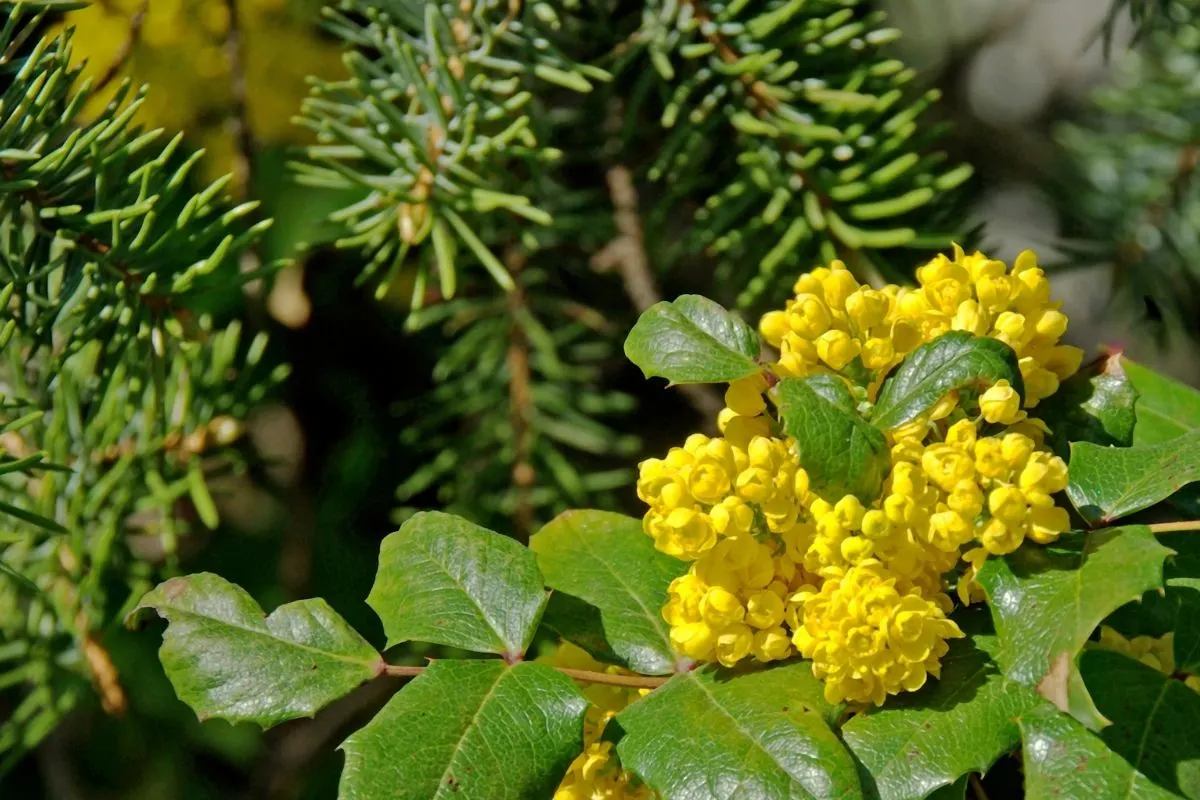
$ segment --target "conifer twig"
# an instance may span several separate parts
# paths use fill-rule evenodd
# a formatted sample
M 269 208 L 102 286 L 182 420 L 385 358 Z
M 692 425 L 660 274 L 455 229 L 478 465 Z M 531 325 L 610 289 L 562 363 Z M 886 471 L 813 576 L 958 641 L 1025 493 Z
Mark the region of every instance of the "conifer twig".
M 243 38 L 239 19 L 238 0 L 225 0 L 229 21 L 224 47 L 229 69 L 231 104 L 228 122 L 235 145 L 234 178 L 235 196 L 247 197 L 253 180 L 253 160 L 255 144 L 248 118 L 246 94 L 245 64 Z
M 531 461 L 533 441 L 532 421 L 534 405 L 528 343 L 519 318 L 525 307 L 525 295 L 518 275 L 524 266 L 525 256 L 515 247 L 510 247 L 505 254 L 506 266 L 513 277 L 514 287 L 506 296 L 510 318 L 509 341 L 506 356 L 509 384 L 509 417 L 514 449 L 512 481 L 516 496 L 513 517 L 513 532 L 520 541 L 528 539 L 533 523 L 532 490 L 536 480 L 536 473 Z
M 618 236 L 593 256 L 591 262 L 592 268 L 598 272 L 617 271 L 621 278 L 626 294 L 637 311 L 641 313 L 662 299 L 654 277 L 646 250 L 643 231 L 638 210 L 638 198 L 631 171 L 619 163 L 608 169 L 606 178 L 613 207 L 613 217 Z M 714 420 L 724 405 L 723 398 L 709 386 L 701 384 L 683 384 L 678 387 L 686 399 L 705 420 Z
M 682 0 L 693 9 L 695 19 L 700 23 L 699 28 L 707 42 L 712 45 L 723 62 L 730 65 L 739 63 L 745 55 L 735 50 L 722 33 L 721 28 L 705 8 L 701 0 Z M 755 102 L 749 104 L 749 111 L 761 119 L 779 108 L 780 101 L 768 92 L 765 84 L 755 79 L 751 73 L 741 72 L 740 79 L 745 87 L 747 96 Z M 793 166 L 795 174 L 802 184 L 816 199 L 823 211 L 832 208 L 832 198 L 825 192 L 821 191 L 809 171 Z M 860 249 L 849 247 L 835 236 L 830 238 L 841 259 L 849 265 L 861 264 Z M 798 155 L 804 155 L 804 150 L 799 145 L 785 140 L 780 146 L 788 149 Z

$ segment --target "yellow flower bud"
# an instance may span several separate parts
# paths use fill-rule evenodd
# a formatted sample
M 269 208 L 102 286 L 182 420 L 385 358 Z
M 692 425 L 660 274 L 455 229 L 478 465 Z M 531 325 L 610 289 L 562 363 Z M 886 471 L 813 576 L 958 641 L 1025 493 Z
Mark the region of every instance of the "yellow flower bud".
M 883 370 L 892 364 L 896 356 L 896 349 L 891 338 L 868 338 L 862 345 L 861 355 L 864 365 L 871 370 Z
M 959 396 L 957 391 L 951 391 L 943 397 L 929 410 L 928 415 L 929 419 L 935 421 L 943 419 L 951 414 L 957 406 Z
M 749 654 L 753 639 L 753 631 L 746 625 L 739 623 L 735 623 L 724 629 L 717 637 L 715 648 L 717 660 L 726 667 L 732 667 Z
M 1019 419 L 1020 411 L 1020 397 L 1012 387 L 1007 380 L 1000 380 L 986 391 L 979 399 L 980 408 L 984 418 L 989 422 L 1004 424 L 1015 422 Z
M 1066 345 L 1051 347 L 1042 362 L 1043 368 L 1051 372 L 1060 380 L 1064 380 L 1074 374 L 1079 370 L 1085 352 L 1077 347 Z
M 699 608 L 702 620 L 712 628 L 719 630 L 733 623 L 741 621 L 745 615 L 745 609 L 738 598 L 731 592 L 719 586 L 710 587 L 701 600 Z
M 807 294 L 801 294 L 796 296 L 788 311 L 788 323 L 791 331 L 806 339 L 815 339 L 828 330 L 832 320 L 830 312 L 821 298 L 815 295 Z
M 974 449 L 975 467 L 979 474 L 987 478 L 998 479 L 1009 473 L 1009 465 L 1003 457 L 1002 444 L 1000 440 L 988 437 L 976 441 Z
M 1064 532 L 1070 529 L 1069 516 L 1065 509 L 1055 506 L 1031 508 L 1028 519 L 1029 525 L 1029 537 L 1039 544 L 1048 544 L 1054 541 Z
M 784 603 L 780 596 L 769 589 L 754 592 L 747 600 L 745 622 L 758 629 L 767 629 L 777 626 L 782 622 L 784 614 Z
M 841 526 L 848 531 L 859 530 L 864 513 L 864 509 L 860 500 L 855 495 L 845 495 L 835 504 L 833 512 Z
M 1028 510 L 1024 497 L 1019 489 L 1009 486 L 1002 486 L 991 491 L 988 496 L 988 508 L 993 517 L 1011 526 L 1018 526 L 1024 523 Z
M 729 384 L 724 397 L 726 406 L 733 410 L 738 414 L 749 417 L 757 416 L 766 410 L 766 403 L 762 394 L 766 387 L 766 382 L 761 373 L 757 373 L 751 376 L 737 380 Z
M 829 330 L 819 336 L 816 340 L 817 351 L 821 360 L 834 370 L 841 370 L 858 355 L 860 348 L 859 341 L 850 338 L 847 333 L 837 330 Z
M 988 552 L 993 555 L 1005 555 L 1014 551 L 1019 547 L 1023 539 L 1023 528 L 1009 526 L 998 519 L 993 519 L 988 522 L 979 536 L 979 541 Z
M 974 480 L 960 481 L 947 498 L 946 502 L 949 508 L 967 518 L 972 519 L 982 512 L 983 504 L 983 494 L 978 484 Z
M 871 556 L 874 552 L 874 543 L 869 539 L 858 536 L 851 536 L 842 540 L 839 548 L 841 557 L 850 564 L 855 564 Z
M 981 336 L 987 333 L 991 324 L 991 316 L 985 311 L 981 310 L 978 302 L 973 300 L 965 300 L 959 304 L 950 323 L 953 330 L 965 331 L 977 336 Z
M 807 498 L 810 490 L 810 480 L 809 476 L 805 470 L 801 468 L 796 471 L 793 481 L 793 489 L 796 499 L 802 502 Z
M 1013 281 L 1006 275 L 998 275 L 991 277 L 984 277 L 977 282 L 975 287 L 981 308 L 990 313 L 999 313 L 1008 307 L 1015 289 Z
M 949 445 L 935 444 L 926 449 L 921 461 L 922 467 L 927 477 L 946 491 L 952 491 L 955 485 L 961 481 L 973 478 L 975 471 L 975 466 L 967 456 Z
M 751 652 L 756 659 L 762 662 L 768 662 L 787 658 L 792 652 L 791 641 L 785 629 L 779 626 L 759 631 L 754 635 Z
M 1001 453 L 1006 463 L 1015 471 L 1021 470 L 1034 450 L 1034 442 L 1026 436 L 1019 433 L 1007 433 L 1001 440 Z
M 1020 346 L 1021 341 L 1025 334 L 1025 317 L 1021 314 L 1009 311 L 1004 311 L 997 318 L 994 324 L 995 337 L 1016 349 Z
M 823 281 L 824 298 L 829 307 L 836 310 L 841 310 L 845 308 L 847 298 L 859 288 L 859 284 L 839 260 L 832 264 L 828 275 Z
M 688 657 L 699 660 L 706 660 L 710 658 L 716 642 L 716 633 L 703 622 L 697 622 L 684 625 L 672 627 L 670 631 L 670 638 L 673 649 Z
M 787 312 L 776 310 L 767 313 L 760 319 L 759 330 L 768 343 L 775 347 L 780 347 L 784 337 L 790 332 L 790 328 Z
M 716 533 L 707 515 L 689 509 L 677 508 L 667 515 L 660 533 L 655 539 L 656 548 L 665 553 L 686 560 L 692 560 L 716 544 Z
M 891 532 L 891 525 L 885 512 L 878 509 L 872 509 L 864 513 L 861 527 L 863 536 L 876 541 L 887 538 Z
M 1065 334 L 1068 324 L 1067 316 L 1057 309 L 1050 308 L 1044 311 L 1038 316 L 1034 327 L 1036 338 L 1041 341 L 1051 343 L 1055 342 Z
M 969 520 L 956 511 L 948 510 L 935 513 L 930 517 L 929 532 L 929 540 L 934 546 L 947 552 L 954 552 L 973 537 L 974 529 Z
M 732 537 L 749 533 L 752 529 L 754 518 L 754 512 L 741 498 L 734 496 L 729 496 L 721 499 L 719 503 L 713 506 L 708 513 L 715 530 L 723 536 Z
M 847 315 L 857 331 L 861 334 L 865 334 L 869 329 L 883 322 L 889 310 L 889 302 L 887 296 L 877 291 L 862 286 L 845 298 L 845 307 Z
M 945 444 L 964 452 L 972 452 L 976 441 L 977 433 L 975 424 L 969 420 L 960 420 L 949 427 L 945 436 Z

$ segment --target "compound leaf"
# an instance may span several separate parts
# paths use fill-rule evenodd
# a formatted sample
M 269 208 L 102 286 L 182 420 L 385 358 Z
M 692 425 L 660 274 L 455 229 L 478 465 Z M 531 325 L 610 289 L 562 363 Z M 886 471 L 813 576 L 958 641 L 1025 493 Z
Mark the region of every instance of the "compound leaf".
M 547 599 L 533 554 L 516 541 L 444 512 L 421 512 L 408 519 L 399 530 L 382 540 L 378 572 L 367 601 L 382 620 L 389 646 L 414 639 L 481 652 L 515 655 L 525 652 Z
M 508 800 L 550 796 L 570 763 L 582 750 L 583 718 L 589 704 L 569 678 L 546 665 L 524 662 L 511 667 L 499 660 L 438 660 L 395 695 L 373 720 L 343 743 L 346 759 L 339 790 L 340 800 L 420 800 L 457 797 Z
M 158 655 L 177 695 L 203 718 L 217 717 L 232 722 L 252 721 L 264 727 L 309 715 L 384 671 L 384 661 L 374 649 L 322 599 L 306 599 L 281 606 L 268 616 L 246 591 L 214 574 L 200 573 L 168 580 L 146 594 L 126 620 L 133 625 L 151 609 L 169 622 Z

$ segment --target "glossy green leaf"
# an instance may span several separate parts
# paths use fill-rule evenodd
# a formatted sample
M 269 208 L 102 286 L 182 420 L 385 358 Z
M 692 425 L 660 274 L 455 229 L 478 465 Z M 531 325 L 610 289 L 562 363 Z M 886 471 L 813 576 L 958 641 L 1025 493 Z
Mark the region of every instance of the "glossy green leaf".
M 576 645 L 602 663 L 623 664 L 623 660 L 612 648 L 606 637 L 600 610 L 587 602 L 563 592 L 551 592 L 540 622 L 540 627 L 551 634 Z
M 1123 654 L 1109 651 L 1089 650 L 1080 658 L 1080 671 L 1100 712 L 1113 723 L 1099 732 L 1099 736 L 1111 750 L 1121 756 L 1135 769 L 1161 788 L 1188 798 L 1200 798 L 1200 736 L 1196 736 L 1200 710 L 1200 694 L 1183 683 Z
M 1136 411 L 1136 421 L 1133 443 L 1137 445 L 1160 443 L 1200 428 L 1200 391 L 1134 362 L 1124 360 L 1126 373 L 1139 395 Z M 1170 503 L 1189 516 L 1200 516 L 1200 485 L 1185 487 L 1169 499 Z
M 599 610 L 605 640 L 626 666 L 638 673 L 652 675 L 665 674 L 676 670 L 681 658 L 671 650 L 668 627 L 661 614 L 670 581 L 687 571 L 687 563 L 658 552 L 638 520 L 608 511 L 566 511 L 533 536 L 530 544 L 547 585 L 553 589 L 582 600 Z
M 152 610 L 168 622 L 158 656 L 178 696 L 203 719 L 215 717 L 234 722 L 249 721 L 267 727 L 295 718 L 310 716 L 365 681 L 383 674 L 384 662 L 375 650 L 322 599 L 306 599 L 281 606 L 269 615 L 241 588 L 210 572 L 169 579 L 145 595 L 126 620 L 132 626 Z
M 855 494 L 867 505 L 876 499 L 890 463 L 887 439 L 881 431 L 865 421 L 854 409 L 853 399 L 844 384 L 834 376 L 820 375 L 806 378 L 784 378 L 777 386 L 779 409 L 785 432 L 796 440 L 800 451 L 800 461 L 809 475 L 813 490 L 833 502 L 848 494 Z
M 1169 551 L 1142 525 L 1069 534 L 1048 547 L 1029 543 L 1008 556 L 989 558 L 977 577 L 986 592 L 998 640 L 995 657 L 1006 676 L 1026 685 L 1036 685 L 1045 677 L 1055 659 L 1063 653 L 1073 659 L 1102 620 L 1123 604 L 1162 586 L 1163 562 Z
M 395 695 L 373 720 L 342 743 L 346 758 L 339 789 L 340 800 L 419 800 L 450 798 L 505 800 L 550 797 L 572 759 L 582 751 L 583 717 L 589 704 L 570 679 L 546 665 L 524 662 L 511 667 L 499 660 L 438 660 Z
M 890 697 L 884 706 L 854 717 L 842 728 L 843 739 L 872 777 L 877 795 L 883 800 L 922 797 L 939 788 L 952 786 L 956 780 L 972 772 L 985 773 L 998 758 L 1015 749 L 1020 737 L 1014 718 L 1044 703 L 1032 687 L 1021 685 L 1004 676 L 991 657 L 997 646 L 994 635 L 974 634 L 970 638 L 953 641 L 943 659 L 941 679 L 930 679 L 926 686 L 916 693 Z
M 1015 352 L 1006 344 L 997 339 L 977 336 L 961 331 L 951 331 L 909 353 L 900 365 L 884 382 L 871 417 L 871 422 L 882 430 L 890 430 L 913 420 L 931 408 L 951 391 L 970 386 L 989 386 L 1000 380 L 1007 380 L 1019 394 L 1024 395 L 1024 387 Z
M 422 641 L 482 652 L 516 655 L 525 652 L 547 598 L 533 554 L 516 541 L 446 513 L 425 511 L 410 517 L 399 530 L 382 540 L 378 572 L 367 601 L 382 620 L 389 647 L 405 641 Z
M 1106 524 L 1151 506 L 1169 497 L 1184 486 L 1200 479 L 1200 429 L 1158 444 L 1122 448 L 1106 447 L 1085 442 L 1072 443 L 1069 467 L 1070 481 L 1067 492 L 1072 503 L 1084 518 L 1094 524 Z
M 1085 441 L 1097 444 L 1126 447 L 1132 444 L 1136 420 L 1135 409 L 1138 394 L 1126 374 L 1122 357 L 1117 354 L 1096 360 L 1063 382 L 1056 393 L 1039 403 L 1035 415 L 1047 424 L 1051 431 L 1047 441 L 1056 453 L 1065 458 L 1069 456 L 1069 442 Z
M 695 295 L 684 295 L 671 302 L 659 302 L 643 312 L 625 341 L 624 354 L 649 377 L 663 377 L 673 384 L 727 382 L 751 375 L 762 369 L 756 360 L 761 352 L 757 333 L 743 320 L 709 299 Z
M 1139 445 L 1157 444 L 1200 428 L 1200 391 L 1172 379 L 1133 361 L 1123 358 L 1122 363 L 1127 377 L 1137 392 L 1136 419 L 1133 443 Z
M 1120 797 L 1129 800 L 1167 800 L 1176 796 L 1159 787 L 1132 767 L 1129 762 L 1109 749 L 1103 741 L 1069 716 L 1044 706 L 1022 715 L 1018 722 L 1022 741 L 1022 757 L 1025 779 L 1025 796 L 1027 800 L 1065 800 L 1069 798 L 1103 798 Z
M 618 715 L 617 719 L 626 734 L 617 745 L 622 764 L 643 779 L 663 800 L 757 798 L 784 800 L 807 798 L 854 798 L 864 796 L 853 759 L 831 728 L 841 710 L 824 702 L 822 688 L 807 662 L 798 662 L 748 673 L 707 667 L 677 676 Z

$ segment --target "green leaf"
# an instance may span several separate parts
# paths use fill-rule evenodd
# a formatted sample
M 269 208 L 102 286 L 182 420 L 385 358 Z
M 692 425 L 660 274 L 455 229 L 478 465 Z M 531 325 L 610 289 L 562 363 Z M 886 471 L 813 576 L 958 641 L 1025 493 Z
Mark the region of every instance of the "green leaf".
M 812 676 L 810 663 L 796 662 L 769 669 L 742 673 L 709 667 L 675 676 L 669 682 L 621 712 L 616 718 L 626 734 L 617 745 L 622 764 L 643 779 L 664 800 L 703 798 L 717 800 L 733 798 L 857 798 L 863 796 L 854 761 L 831 728 L 841 710 L 824 702 L 822 684 Z
M 988 558 L 977 577 L 987 595 L 999 643 L 994 656 L 1006 675 L 1017 682 L 1031 686 L 1039 683 L 1062 652 L 1073 659 L 1101 621 L 1121 605 L 1162 584 L 1162 564 L 1169 550 L 1161 545 L 1144 525 L 1065 535 L 1050 546 L 1027 544 L 1009 556 Z
M 853 399 L 844 384 L 835 376 L 819 375 L 806 378 L 784 378 L 776 388 L 784 431 L 798 442 L 801 463 L 809 475 L 813 490 L 833 502 L 848 494 L 854 494 L 867 505 L 876 499 L 890 463 L 886 438 L 882 432 L 868 423 L 855 412 Z
M 659 302 L 643 312 L 625 341 L 624 354 L 649 377 L 663 377 L 673 384 L 728 382 L 752 375 L 762 369 L 756 360 L 760 352 L 760 344 L 756 333 L 748 324 L 713 301 L 699 295 L 684 295 L 671 302 Z
M 569 678 L 545 665 L 526 662 L 510 667 L 500 660 L 438 660 L 392 698 L 373 720 L 342 743 L 346 758 L 339 789 L 339 800 L 422 800 L 452 797 L 509 800 L 551 796 L 573 758 L 582 751 L 583 718 L 589 704 Z
M 1133 443 L 1137 445 L 1157 444 L 1177 437 L 1200 427 L 1200 391 L 1181 383 L 1128 359 L 1123 359 L 1122 363 L 1127 377 L 1137 392 L 1138 398 Z
M 639 520 L 607 511 L 565 511 L 533 536 L 530 544 L 547 585 L 553 589 L 584 601 L 599 610 L 605 638 L 613 650 L 631 670 L 642 674 L 656 675 L 669 673 L 677 669 L 681 659 L 671 650 L 668 627 L 661 614 L 670 581 L 687 571 L 687 564 L 657 551 Z
M 1086 441 L 1101 445 L 1128 446 L 1133 443 L 1136 418 L 1134 405 L 1139 396 L 1125 373 L 1120 353 L 1096 360 L 1063 382 L 1056 393 L 1039 404 L 1036 415 L 1052 429 L 1047 441 L 1055 452 L 1065 458 L 1069 455 L 1069 442 Z
M 1114 798 L 1113 790 L 1120 786 L 1120 797 L 1130 800 L 1167 800 L 1176 796 L 1158 787 L 1105 745 L 1103 741 L 1070 717 L 1046 707 L 1041 707 L 1024 714 L 1018 720 L 1022 741 L 1022 757 L 1025 779 L 1025 796 L 1027 800 L 1045 800 L 1067 798 Z
M 1200 391 L 1131 361 L 1124 360 L 1125 372 L 1139 394 L 1133 441 L 1134 445 L 1157 444 L 1200 428 Z M 1200 486 L 1189 486 L 1176 493 L 1169 501 L 1188 516 L 1200 516 Z
M 1006 379 L 1022 397 L 1025 391 L 1015 352 L 1005 343 L 993 338 L 978 337 L 963 331 L 951 331 L 915 349 L 884 382 L 870 420 L 881 430 L 890 430 L 913 420 L 936 404 L 951 391 L 970 386 L 993 384 Z
M 575 644 L 603 663 L 620 664 L 624 661 L 612 648 L 606 637 L 600 610 L 587 602 L 563 592 L 551 592 L 540 622 L 540 627 L 557 637 Z
M 533 553 L 515 541 L 450 514 L 426 511 L 415 515 L 382 541 L 378 572 L 367 601 L 383 622 L 389 645 L 415 640 L 472 650 L 517 656 L 525 652 L 547 599 Z
M 268 616 L 246 591 L 214 574 L 200 573 L 168 580 L 146 594 L 126 619 L 133 626 L 151 609 L 169 622 L 158 655 L 177 695 L 203 719 L 215 717 L 233 722 L 252 721 L 266 728 L 288 720 L 308 716 L 384 671 L 384 662 L 375 649 L 321 599 L 306 599 L 281 606 Z
M 919 692 L 890 698 L 883 707 L 852 718 L 842 729 L 843 739 L 874 780 L 876 792 L 882 800 L 924 797 L 937 788 L 952 786 L 956 780 L 972 772 L 985 773 L 1000 757 L 1016 748 L 1020 736 L 1014 718 L 1044 703 L 1034 690 L 1004 677 L 991 657 L 997 646 L 995 636 L 976 634 L 967 639 L 955 640 L 942 660 L 941 679 L 931 679 Z
M 1185 485 L 1200 479 L 1200 429 L 1160 444 L 1118 448 L 1100 446 L 1085 442 L 1072 443 L 1067 493 L 1072 503 L 1082 516 L 1091 523 L 1102 525 L 1149 507 L 1169 497 Z
M 1147 778 L 1166 790 L 1191 798 L 1200 798 L 1200 739 L 1194 735 L 1196 722 L 1200 717 L 1200 695 L 1183 683 L 1123 654 L 1109 651 L 1089 650 L 1080 658 L 1080 670 L 1098 708 L 1113 723 L 1099 732 L 1099 737 L 1116 753 Z

